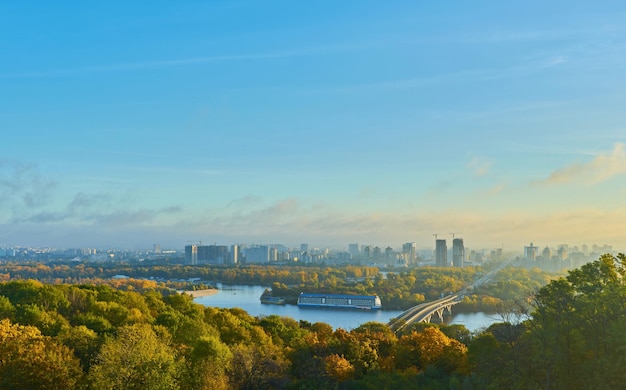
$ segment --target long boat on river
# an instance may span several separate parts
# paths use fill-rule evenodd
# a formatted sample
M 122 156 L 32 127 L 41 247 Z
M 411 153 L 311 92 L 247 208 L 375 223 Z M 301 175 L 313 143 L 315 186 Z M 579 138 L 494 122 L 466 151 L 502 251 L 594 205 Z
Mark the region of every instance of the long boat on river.
M 320 307 L 346 309 L 378 310 L 382 307 L 380 298 L 376 295 L 360 295 L 338 294 L 302 293 L 298 297 L 297 305 L 300 307 Z

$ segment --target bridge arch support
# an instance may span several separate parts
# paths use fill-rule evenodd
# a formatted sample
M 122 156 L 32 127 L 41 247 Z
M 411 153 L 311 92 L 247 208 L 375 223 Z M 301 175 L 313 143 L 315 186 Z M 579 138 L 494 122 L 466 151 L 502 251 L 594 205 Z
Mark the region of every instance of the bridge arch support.
M 455 301 L 451 301 L 443 304 L 434 308 L 429 312 L 424 315 L 421 319 L 415 322 L 423 322 L 430 323 L 432 319 L 432 316 L 436 314 L 441 323 L 444 321 L 444 317 L 446 310 L 451 316 L 452 312 L 452 306 L 459 302 Z

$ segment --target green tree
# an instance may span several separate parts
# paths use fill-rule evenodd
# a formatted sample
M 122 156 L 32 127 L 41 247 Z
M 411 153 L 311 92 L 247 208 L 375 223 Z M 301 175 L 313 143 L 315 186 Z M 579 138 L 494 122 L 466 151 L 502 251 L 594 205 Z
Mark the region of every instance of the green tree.
M 529 323 L 531 335 L 536 341 L 535 345 L 539 358 L 534 365 L 538 383 L 547 388 L 619 388 L 626 380 L 626 374 L 624 370 L 626 343 L 623 336 L 626 332 L 625 310 L 626 306 L 626 257 L 622 253 L 616 257 L 607 254 L 602 256 L 596 261 L 584 265 L 580 268 L 569 272 L 568 276 L 552 282 L 539 290 L 535 300 L 536 306 L 532 319 Z
M 324 359 L 325 363 L 325 368 L 326 372 L 334 381 L 339 382 L 343 382 L 353 378 L 355 373 L 355 369 L 353 365 L 346 359 L 342 356 L 336 355 L 338 354 L 334 354 L 329 356 Z
M 75 356 L 79 358 L 84 371 L 88 371 L 102 344 L 102 338 L 98 336 L 96 332 L 82 325 L 79 326 L 70 327 L 58 336 L 59 341 L 70 348 L 74 351 Z
M 177 365 L 173 350 L 162 340 L 158 337 L 149 325 L 143 324 L 130 325 L 118 328 L 116 337 L 107 341 L 102 347 L 89 373 L 89 378 L 92 389 L 135 389 L 166 390 L 179 388 L 176 378 Z
M 259 325 L 264 328 L 265 331 L 271 335 L 275 344 L 280 345 L 285 345 L 293 347 L 302 343 L 304 335 L 308 332 L 300 327 L 299 323 L 288 317 L 282 317 L 275 315 L 272 315 L 261 318 Z
M 186 378 L 180 385 L 183 390 L 189 389 L 200 390 L 226 390 L 231 388 L 231 386 L 226 372 L 227 368 L 231 366 L 233 355 L 227 345 L 221 342 L 217 337 L 211 336 L 204 336 L 195 341 L 186 361 L 187 365 Z
M 286 374 L 288 367 L 288 361 L 284 358 L 281 349 L 271 344 L 267 344 L 262 346 L 238 344 L 232 347 L 233 358 L 229 372 L 230 382 L 234 389 L 245 390 L 270 389 L 284 386 L 287 379 Z
M 73 389 L 78 387 L 83 376 L 78 359 L 74 357 L 71 350 L 66 346 L 57 344 L 52 338 L 45 336 L 35 327 L 13 324 L 8 320 L 1 320 L 0 325 L 0 388 L 5 389 Z
M 7 319 L 14 320 L 15 313 L 16 309 L 15 308 L 11 302 L 7 297 L 0 295 L 0 319 Z
M 398 350 L 396 356 L 398 368 L 402 369 L 413 367 L 419 370 L 423 370 L 430 366 L 434 366 L 448 373 L 465 370 L 467 347 L 458 341 L 447 337 L 438 327 L 426 327 L 420 332 L 413 332 L 400 338 L 398 344 Z
M 36 326 L 44 335 L 51 336 L 56 336 L 63 330 L 69 328 L 69 322 L 60 314 L 54 311 L 46 311 L 41 306 L 34 304 L 21 304 L 17 306 L 16 317 L 17 322 L 26 325 Z

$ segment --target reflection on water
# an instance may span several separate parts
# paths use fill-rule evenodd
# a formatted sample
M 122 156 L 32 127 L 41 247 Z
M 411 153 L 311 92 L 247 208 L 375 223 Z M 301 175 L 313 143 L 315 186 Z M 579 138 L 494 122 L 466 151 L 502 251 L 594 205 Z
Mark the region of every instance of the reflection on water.
M 348 330 L 355 328 L 366 322 L 372 321 L 386 323 L 391 319 L 397 317 L 402 311 L 395 311 L 377 310 L 373 311 L 365 310 L 342 310 L 323 308 L 301 308 L 295 305 L 275 305 L 261 304 L 259 299 L 265 288 L 261 286 L 223 285 L 218 284 L 219 292 L 214 295 L 196 298 L 195 301 L 203 305 L 224 308 L 241 308 L 253 316 L 276 315 L 290 317 L 296 320 L 304 320 L 312 323 L 319 322 L 324 322 L 335 328 L 342 328 Z M 471 331 L 489 326 L 492 322 L 497 322 L 498 318 L 492 317 L 483 313 L 460 313 L 456 315 L 453 310 L 453 317 L 446 317 L 445 322 L 451 324 L 463 324 Z
M 452 317 L 444 317 L 444 323 L 449 324 L 456 324 L 463 325 L 469 330 L 473 332 L 478 330 L 478 331 L 489 327 L 491 324 L 502 321 L 498 314 L 489 314 L 480 312 L 472 313 L 454 313 L 454 308 Z

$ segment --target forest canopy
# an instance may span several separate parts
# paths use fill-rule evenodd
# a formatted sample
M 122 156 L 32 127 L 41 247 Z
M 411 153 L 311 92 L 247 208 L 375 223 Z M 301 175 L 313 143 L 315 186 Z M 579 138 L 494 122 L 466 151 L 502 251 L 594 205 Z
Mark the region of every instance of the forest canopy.
M 626 343 L 626 256 L 605 256 L 545 285 L 532 298 L 530 315 L 495 324 L 475 334 L 458 325 L 413 324 L 394 334 L 386 324 L 366 323 L 352 330 L 334 329 L 325 323 L 311 323 L 275 316 L 253 317 L 239 309 L 220 309 L 197 304 L 186 294 L 163 295 L 158 289 L 145 288 L 142 292 L 121 290 L 105 285 L 75 284 L 47 284 L 32 280 L 0 282 L 0 387 L 10 389 L 312 389 L 370 389 L 393 388 L 466 389 L 521 389 L 540 388 L 561 389 L 620 388 L 626 379 L 624 370 Z

